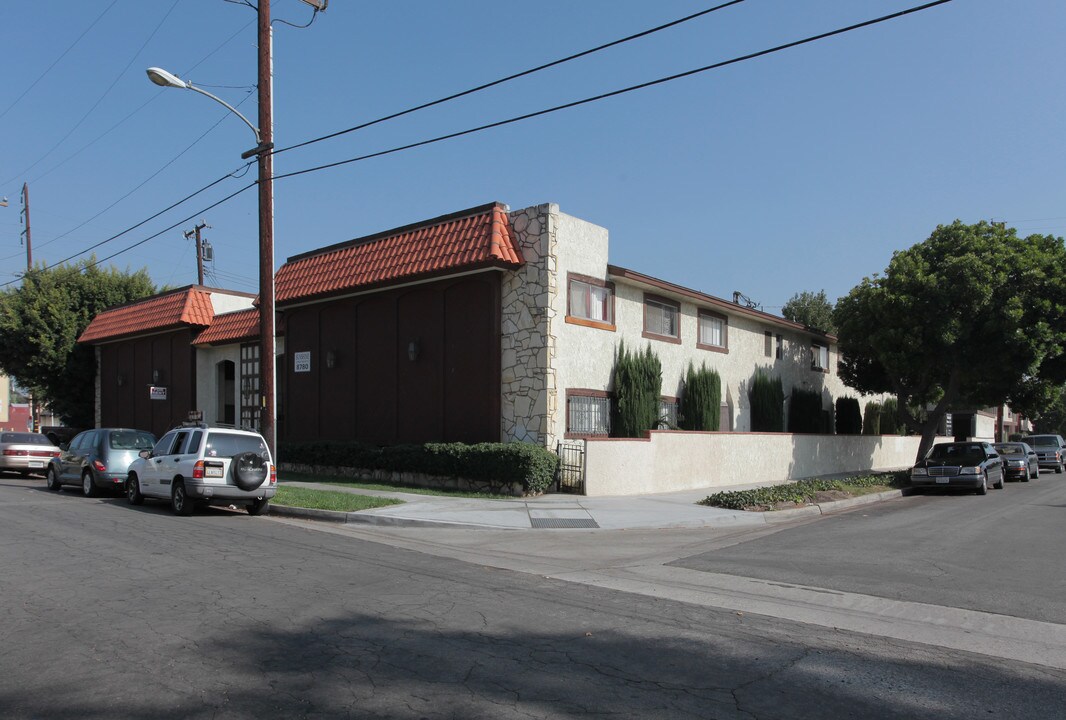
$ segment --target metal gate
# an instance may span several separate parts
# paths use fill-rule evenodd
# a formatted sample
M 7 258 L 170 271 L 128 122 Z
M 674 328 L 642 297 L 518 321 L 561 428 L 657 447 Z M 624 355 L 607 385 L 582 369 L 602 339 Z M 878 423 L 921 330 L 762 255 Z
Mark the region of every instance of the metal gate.
M 557 484 L 559 493 L 585 494 L 585 446 L 583 442 L 559 442 L 557 446 L 557 454 L 559 458 L 559 467 L 557 473 Z

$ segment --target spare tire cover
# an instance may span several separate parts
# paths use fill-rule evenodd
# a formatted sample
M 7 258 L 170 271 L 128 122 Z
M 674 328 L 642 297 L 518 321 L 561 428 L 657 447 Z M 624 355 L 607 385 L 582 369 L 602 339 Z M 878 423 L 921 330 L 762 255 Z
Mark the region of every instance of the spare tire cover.
M 269 474 L 269 467 L 267 462 L 260 454 L 253 452 L 244 452 L 233 457 L 232 462 L 234 479 L 238 487 L 243 490 L 254 490 L 262 484 Z

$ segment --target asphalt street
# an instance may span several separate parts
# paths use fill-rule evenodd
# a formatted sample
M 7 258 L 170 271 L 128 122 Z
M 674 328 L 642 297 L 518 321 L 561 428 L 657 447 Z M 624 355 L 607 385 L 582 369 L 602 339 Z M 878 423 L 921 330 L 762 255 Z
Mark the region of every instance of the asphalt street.
M 803 543 L 824 541 L 817 528 L 830 535 L 862 516 L 913 515 L 971 498 L 911 498 L 877 508 L 774 529 L 520 532 L 352 529 L 209 510 L 190 518 L 175 518 L 163 504 L 132 508 L 120 499 L 87 500 L 72 492 L 49 494 L 41 482 L 4 478 L 0 480 L 0 716 L 7 718 L 544 718 L 588 716 L 658 718 L 1060 718 L 1066 671 L 1059 667 L 890 637 L 676 599 L 671 572 L 711 577 L 728 574 L 731 562 L 749 578 L 789 572 L 788 554 L 805 563 Z M 659 596 L 583 581 L 593 573 L 639 567 L 663 573 Z M 876 589 L 881 568 L 853 544 L 847 581 L 863 594 Z M 1018 503 L 1066 504 L 1066 493 L 1050 484 L 1014 494 Z M 975 569 L 983 562 L 992 586 L 1005 550 L 971 561 Z M 1032 607 L 1044 607 L 1036 580 L 1014 589 Z M 1052 605 L 1030 620 L 1059 628 L 1061 607 Z M 956 580 L 941 584 L 962 595 L 971 565 L 962 564 Z M 821 573 L 802 577 L 832 587 L 836 576 L 829 564 Z M 997 600 L 973 605 L 981 613 L 1013 598 L 996 590 Z M 744 552 L 761 558 L 785 553 L 780 562 L 745 563 Z M 1058 554 L 1034 560 L 1046 577 Z M 946 510 L 929 516 L 950 534 Z M 1032 522 L 1007 507 L 1004 522 Z M 1026 549 L 1033 554 L 1055 549 L 1049 541 Z M 886 531 L 910 521 L 884 519 Z M 921 602 L 948 598 L 933 592 Z M 998 500 L 1010 500 L 1013 484 Z

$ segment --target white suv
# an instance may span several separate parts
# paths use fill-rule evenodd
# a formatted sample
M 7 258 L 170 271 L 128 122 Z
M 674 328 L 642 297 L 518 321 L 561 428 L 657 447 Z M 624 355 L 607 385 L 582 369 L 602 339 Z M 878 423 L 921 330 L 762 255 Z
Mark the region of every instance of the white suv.
M 129 467 L 126 488 L 127 500 L 134 505 L 141 505 L 146 497 L 169 500 L 176 515 L 190 515 L 198 505 L 217 504 L 245 504 L 250 515 L 259 515 L 265 512 L 276 491 L 276 472 L 267 444 L 261 435 L 253 431 L 188 423 L 166 433 L 150 451 L 142 451 Z

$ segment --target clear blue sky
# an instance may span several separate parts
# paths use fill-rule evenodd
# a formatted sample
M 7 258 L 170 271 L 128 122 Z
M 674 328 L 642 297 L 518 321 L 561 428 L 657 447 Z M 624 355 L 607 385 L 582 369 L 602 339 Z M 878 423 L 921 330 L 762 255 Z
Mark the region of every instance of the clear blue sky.
M 725 298 L 739 289 L 772 313 L 797 291 L 824 289 L 833 300 L 887 264 L 892 252 L 922 241 L 939 222 L 1003 219 L 1023 233 L 1066 234 L 1063 70 L 1066 65 L 1066 4 L 1058 0 L 959 0 L 904 18 L 638 92 L 442 143 L 276 182 L 276 265 L 294 254 L 499 199 L 515 209 L 544 202 L 609 229 L 611 262 Z M 159 65 L 219 95 L 255 120 L 255 12 L 225 0 L 53 0 L 46 2 L 6 2 L 0 20 L 0 193 L 10 204 L 0 210 L 0 283 L 15 279 L 26 261 L 19 239 L 19 191 L 29 182 L 35 260 L 54 263 L 141 221 L 175 201 L 242 166 L 239 153 L 255 145 L 250 130 L 207 97 L 150 84 L 144 68 Z M 306 30 L 275 23 L 275 138 L 278 148 L 321 136 L 697 12 L 716 2 L 608 0 L 332 2 Z M 275 157 L 275 173 L 281 174 L 474 127 L 728 59 L 917 5 L 918 0 L 749 0 L 680 26 L 417 114 Z M 256 291 L 257 218 L 255 189 L 200 215 L 199 210 L 253 181 L 255 167 L 95 251 L 102 258 L 191 215 L 207 221 L 216 259 L 208 284 Z M 194 247 L 181 236 L 192 220 L 112 260 L 121 268 L 147 267 L 158 284 L 195 283 Z M 306 24 L 312 10 L 297 0 L 273 0 L 274 19 Z

